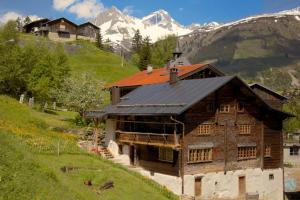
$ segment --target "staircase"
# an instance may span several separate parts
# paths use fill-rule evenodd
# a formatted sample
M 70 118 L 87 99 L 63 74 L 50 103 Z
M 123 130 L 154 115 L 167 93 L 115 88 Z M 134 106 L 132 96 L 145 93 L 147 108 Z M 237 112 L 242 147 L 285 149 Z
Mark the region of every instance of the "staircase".
M 105 147 L 101 146 L 103 147 L 100 147 L 99 152 L 102 157 L 106 159 L 113 159 L 114 158 L 110 151 Z

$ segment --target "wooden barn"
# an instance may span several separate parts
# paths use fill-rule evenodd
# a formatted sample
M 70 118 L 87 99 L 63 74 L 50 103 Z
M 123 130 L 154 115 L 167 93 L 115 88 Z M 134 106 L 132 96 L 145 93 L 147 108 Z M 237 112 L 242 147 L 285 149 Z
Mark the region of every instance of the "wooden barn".
M 237 77 L 225 76 L 220 76 L 208 67 L 208 73 L 213 75 L 201 77 L 203 79 L 185 78 L 189 76 L 180 76 L 180 67 L 171 67 L 168 76 L 168 81 L 160 81 L 154 84 L 147 84 L 139 87 L 123 96 L 119 87 L 112 86 L 112 104 L 99 111 L 91 111 L 86 113 L 87 118 L 106 122 L 106 136 L 105 140 L 107 148 L 114 156 L 125 164 L 142 168 L 145 175 L 170 189 L 176 194 L 202 198 L 227 199 L 233 199 L 249 197 L 262 199 L 283 200 L 283 146 L 282 121 L 291 115 L 283 112 L 270 105 L 250 87 Z
M 77 38 L 79 39 L 83 37 L 84 38 L 96 38 L 97 33 L 99 33 L 100 29 L 100 28 L 93 24 L 89 22 L 85 22 L 87 23 L 84 23 L 78 26 L 77 33 Z

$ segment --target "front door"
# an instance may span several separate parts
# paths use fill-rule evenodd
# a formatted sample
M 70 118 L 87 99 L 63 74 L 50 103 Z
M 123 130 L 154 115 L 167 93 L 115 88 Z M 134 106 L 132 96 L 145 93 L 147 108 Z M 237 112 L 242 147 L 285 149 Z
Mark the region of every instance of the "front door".
M 196 178 L 195 179 L 195 196 L 197 197 L 201 196 L 202 192 L 202 177 L 198 177 Z
M 245 176 L 240 176 L 239 179 L 239 195 L 241 196 L 245 195 L 246 191 L 246 189 Z

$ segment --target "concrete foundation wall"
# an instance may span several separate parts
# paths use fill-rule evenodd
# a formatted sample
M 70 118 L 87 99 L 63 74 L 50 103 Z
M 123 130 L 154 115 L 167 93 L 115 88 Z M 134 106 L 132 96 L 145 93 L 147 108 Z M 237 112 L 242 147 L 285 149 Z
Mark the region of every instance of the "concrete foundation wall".
M 259 199 L 268 200 L 283 200 L 283 174 L 282 169 L 262 170 L 259 168 L 255 169 L 248 169 L 244 170 L 230 171 L 225 174 L 223 172 L 202 174 L 190 175 L 186 175 L 184 179 L 184 191 L 186 195 L 193 196 L 195 195 L 195 177 L 202 177 L 202 193 L 201 197 L 207 199 L 219 199 L 217 198 L 234 199 L 239 196 L 239 184 L 238 182 L 239 176 L 245 176 L 246 180 L 246 193 L 250 193 L 252 194 L 259 193 Z M 269 176 L 271 174 L 273 174 L 274 179 L 270 181 Z
M 116 121 L 112 119 L 108 119 L 106 120 L 105 139 L 105 144 L 110 152 L 111 152 L 114 157 L 115 157 L 119 155 L 119 148 L 117 143 L 116 142 L 116 135 L 115 130 L 116 132 Z
M 70 37 L 68 38 L 59 37 L 58 33 L 54 32 L 49 32 L 48 34 L 48 38 L 53 41 L 62 42 L 66 42 L 75 41 L 76 39 L 76 35 L 74 34 L 70 34 Z

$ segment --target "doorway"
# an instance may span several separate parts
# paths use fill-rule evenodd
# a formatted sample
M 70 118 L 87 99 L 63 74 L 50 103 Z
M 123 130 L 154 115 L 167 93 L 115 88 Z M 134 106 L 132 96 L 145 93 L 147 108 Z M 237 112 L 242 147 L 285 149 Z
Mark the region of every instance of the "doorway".
M 195 180 L 195 197 L 198 197 L 202 195 L 202 177 L 196 177 Z
M 239 186 L 239 195 L 241 196 L 245 195 L 246 191 L 246 187 L 245 176 L 240 176 L 239 179 L 239 184 L 238 182 Z

